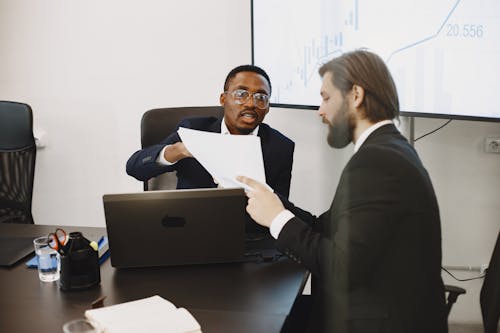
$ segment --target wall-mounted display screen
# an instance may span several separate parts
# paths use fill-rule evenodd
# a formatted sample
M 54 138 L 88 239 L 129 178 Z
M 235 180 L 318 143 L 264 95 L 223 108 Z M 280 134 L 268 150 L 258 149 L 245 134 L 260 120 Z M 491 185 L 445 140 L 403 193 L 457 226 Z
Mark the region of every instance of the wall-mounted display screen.
M 378 54 L 386 61 L 396 82 L 403 114 L 421 116 L 500 121 L 500 109 L 497 96 L 500 89 L 500 0 L 309 0 L 252 0 L 253 61 L 269 73 L 273 86 L 272 104 L 276 106 L 304 108 L 317 108 L 320 102 L 319 92 L 321 80 L 317 70 L 323 63 L 344 52 L 360 48 L 366 48 Z

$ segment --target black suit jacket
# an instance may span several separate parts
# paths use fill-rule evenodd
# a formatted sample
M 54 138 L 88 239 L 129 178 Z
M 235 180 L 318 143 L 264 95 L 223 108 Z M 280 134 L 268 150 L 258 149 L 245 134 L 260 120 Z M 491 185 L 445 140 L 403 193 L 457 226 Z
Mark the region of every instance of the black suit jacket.
M 212 177 L 195 158 L 185 158 L 170 166 L 162 166 L 155 162 L 164 146 L 181 141 L 176 130 L 181 127 L 212 132 L 220 132 L 222 119 L 211 117 L 194 117 L 184 119 L 180 122 L 175 131 L 160 143 L 135 152 L 128 160 L 126 168 L 128 174 L 139 180 L 143 181 L 166 172 L 177 171 L 178 182 L 177 189 L 204 188 L 216 187 Z M 293 160 L 294 142 L 289 139 L 278 131 L 265 124 L 260 124 L 258 134 L 261 141 L 266 183 L 283 196 L 288 197 L 289 193 Z
M 352 157 L 344 169 L 330 209 L 318 218 L 287 203 L 286 207 L 297 215 L 284 226 L 277 241 L 278 248 L 311 271 L 313 278 L 312 294 L 313 300 L 312 325 L 311 332 L 375 332 L 400 333 L 447 332 L 443 284 L 441 278 L 441 235 L 438 205 L 430 179 L 415 151 L 393 125 L 385 125 L 374 131 Z

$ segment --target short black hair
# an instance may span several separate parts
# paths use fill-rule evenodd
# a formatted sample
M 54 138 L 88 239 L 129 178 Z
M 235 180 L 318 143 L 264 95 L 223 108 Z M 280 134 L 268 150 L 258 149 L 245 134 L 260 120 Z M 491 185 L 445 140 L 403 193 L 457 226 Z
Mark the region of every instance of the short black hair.
M 235 77 L 238 73 L 243 72 L 253 72 L 263 76 L 267 81 L 269 85 L 270 90 L 270 94 L 272 90 L 270 79 L 267 73 L 261 68 L 257 66 L 253 65 L 241 65 L 231 70 L 227 76 L 224 83 L 224 91 L 227 91 L 229 84 L 230 80 Z

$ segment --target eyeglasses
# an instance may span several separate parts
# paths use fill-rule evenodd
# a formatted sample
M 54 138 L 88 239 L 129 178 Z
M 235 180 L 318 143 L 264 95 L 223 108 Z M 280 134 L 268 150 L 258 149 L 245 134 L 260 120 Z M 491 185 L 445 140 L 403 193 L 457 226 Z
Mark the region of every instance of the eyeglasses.
M 251 95 L 253 97 L 253 101 L 256 107 L 260 109 L 266 109 L 269 105 L 269 95 L 262 93 L 251 93 L 246 90 L 242 89 L 237 89 L 229 93 L 228 91 L 224 92 L 226 94 L 231 94 L 236 104 L 241 105 L 247 103 Z

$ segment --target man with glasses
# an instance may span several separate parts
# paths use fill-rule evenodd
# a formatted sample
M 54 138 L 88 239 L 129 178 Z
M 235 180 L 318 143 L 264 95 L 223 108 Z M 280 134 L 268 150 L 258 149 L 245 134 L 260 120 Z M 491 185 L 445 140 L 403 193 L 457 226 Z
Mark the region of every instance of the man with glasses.
M 269 110 L 269 100 L 271 93 L 271 84 L 267 73 L 261 68 L 251 65 L 243 65 L 235 68 L 227 75 L 224 85 L 224 91 L 220 96 L 220 103 L 224 109 L 224 117 L 220 119 L 213 117 L 196 117 L 183 119 L 178 126 L 193 129 L 224 134 L 245 135 L 255 135 L 260 136 L 267 184 L 278 193 L 287 198 L 289 194 L 294 147 L 294 142 L 262 121 Z M 139 180 L 144 181 L 163 173 L 177 171 L 178 180 L 177 189 L 216 187 L 213 178 L 191 154 L 186 148 L 175 130 L 159 144 L 141 150 L 134 153 L 127 162 L 127 173 Z M 228 159 L 233 158 L 228 155 Z

